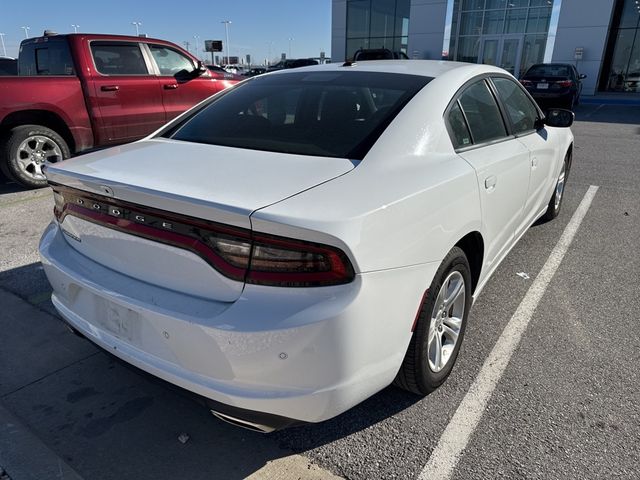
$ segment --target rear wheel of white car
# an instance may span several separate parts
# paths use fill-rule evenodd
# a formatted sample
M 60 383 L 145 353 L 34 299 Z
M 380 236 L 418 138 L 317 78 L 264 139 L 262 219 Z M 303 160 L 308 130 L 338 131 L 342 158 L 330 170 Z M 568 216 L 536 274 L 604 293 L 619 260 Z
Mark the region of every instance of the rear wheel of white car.
M 34 188 L 47 186 L 47 181 L 42 171 L 42 166 L 48 163 L 53 163 L 64 160 L 70 156 L 70 150 L 64 139 L 56 132 L 46 127 L 37 125 L 24 125 L 12 129 L 6 138 L 1 156 L 0 167 L 5 176 L 27 187 Z
M 561 170 L 556 182 L 554 192 L 549 202 L 547 210 L 545 214 L 540 218 L 544 222 L 555 219 L 559 214 L 564 196 L 564 192 L 568 176 L 571 157 L 569 152 L 566 154 Z
M 426 395 L 440 386 L 450 374 L 457 357 L 464 334 L 472 297 L 470 267 L 465 253 L 459 247 L 454 247 L 442 262 L 424 299 L 410 344 L 401 368 L 394 382 L 396 386 L 420 395 Z

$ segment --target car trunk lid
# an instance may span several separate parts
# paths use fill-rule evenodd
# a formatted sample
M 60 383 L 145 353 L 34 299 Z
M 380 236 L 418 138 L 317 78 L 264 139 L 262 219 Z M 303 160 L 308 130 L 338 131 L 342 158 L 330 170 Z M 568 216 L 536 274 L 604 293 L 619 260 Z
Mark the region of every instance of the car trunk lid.
M 69 244 L 79 252 L 104 266 L 146 282 L 188 294 L 220 301 L 233 301 L 239 297 L 244 284 L 242 271 L 226 265 L 220 268 L 209 244 L 211 232 L 219 236 L 246 237 L 251 230 L 250 216 L 253 211 L 289 197 L 350 171 L 354 165 L 347 159 L 308 157 L 196 144 L 167 140 L 150 140 L 98 152 L 50 166 L 46 169 L 47 177 L 54 186 L 57 204 L 63 204 L 64 215 L 59 215 L 61 227 Z

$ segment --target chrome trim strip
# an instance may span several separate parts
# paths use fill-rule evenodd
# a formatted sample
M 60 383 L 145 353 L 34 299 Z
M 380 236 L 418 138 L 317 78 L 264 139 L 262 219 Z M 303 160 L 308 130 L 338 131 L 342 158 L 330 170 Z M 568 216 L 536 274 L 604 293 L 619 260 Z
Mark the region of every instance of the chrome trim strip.
M 209 410 L 213 415 L 221 420 L 236 426 L 263 433 L 270 433 L 274 431 L 274 428 L 259 424 L 251 422 L 218 412 L 214 410 Z

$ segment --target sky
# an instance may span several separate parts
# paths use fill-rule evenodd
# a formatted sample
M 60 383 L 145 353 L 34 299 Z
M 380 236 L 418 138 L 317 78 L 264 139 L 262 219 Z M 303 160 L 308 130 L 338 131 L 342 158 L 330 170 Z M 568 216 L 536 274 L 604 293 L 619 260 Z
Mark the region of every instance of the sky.
M 101 2 L 94 0 L 0 0 L 0 33 L 3 33 L 8 56 L 17 57 L 19 42 L 26 37 L 21 26 L 30 26 L 29 37 L 40 36 L 46 28 L 61 33 L 73 32 L 72 24 L 80 25 L 79 32 L 92 33 L 135 34 L 135 27 L 132 22 L 142 22 L 140 33 L 174 42 L 185 48 L 184 42 L 188 40 L 190 52 L 194 52 L 195 35 L 199 36 L 199 57 L 210 58 L 210 54 L 202 53 L 205 40 L 223 40 L 226 56 L 226 38 L 224 20 L 230 20 L 229 31 L 230 56 L 251 54 L 253 63 L 263 63 L 271 51 L 271 59 L 279 58 L 281 53 L 288 53 L 291 44 L 291 58 L 317 57 L 322 49 L 330 57 L 331 25 L 331 0 L 191 0 L 179 1 L 109 0 Z

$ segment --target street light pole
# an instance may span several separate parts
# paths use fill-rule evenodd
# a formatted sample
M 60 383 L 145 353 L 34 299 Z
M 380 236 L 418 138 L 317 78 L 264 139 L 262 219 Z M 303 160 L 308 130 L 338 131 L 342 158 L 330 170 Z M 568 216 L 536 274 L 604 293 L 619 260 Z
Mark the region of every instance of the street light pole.
M 200 39 L 199 35 L 194 35 L 193 37 L 195 41 L 195 46 L 194 48 L 195 56 L 200 60 L 198 48 L 199 44 L 199 39 Z
M 134 21 L 130 23 L 135 26 L 136 30 L 136 36 L 139 36 L 139 27 L 143 26 L 142 25 L 142 22 L 138 21 Z
M 28 32 L 30 29 L 30 27 L 28 26 L 22 26 L 21 28 L 24 30 L 25 34 L 25 39 L 29 38 L 28 37 Z
M 74 24 L 70 25 L 74 28 L 74 33 L 77 33 L 78 32 L 78 28 L 80 28 L 80 25 Z
M 227 50 L 227 65 L 231 64 L 229 58 L 230 54 L 230 50 L 229 33 L 229 26 L 232 22 L 229 20 L 225 20 L 220 23 L 226 24 L 225 25 L 226 36 Z
M 267 66 L 270 66 L 271 64 L 272 47 L 274 43 L 273 41 L 269 41 L 268 44 L 268 53 L 267 62 Z
M 3 52 L 3 56 L 7 56 L 6 48 L 5 46 L 4 39 L 5 33 L 0 33 L 0 41 L 2 46 Z
M 292 42 L 294 39 L 293 37 L 289 37 L 288 39 L 289 43 L 289 58 L 292 58 Z

